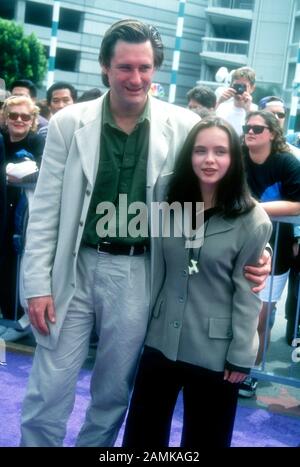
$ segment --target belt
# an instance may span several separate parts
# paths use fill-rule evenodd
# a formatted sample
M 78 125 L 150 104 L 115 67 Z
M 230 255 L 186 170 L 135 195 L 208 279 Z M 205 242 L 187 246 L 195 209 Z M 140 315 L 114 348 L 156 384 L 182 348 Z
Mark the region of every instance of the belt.
M 115 255 L 127 255 L 131 256 L 144 254 L 147 251 L 149 251 L 149 246 L 143 244 L 131 245 L 121 244 L 115 243 L 103 242 L 98 244 L 84 243 L 84 246 L 95 249 L 99 252 L 104 252 L 109 253 Z

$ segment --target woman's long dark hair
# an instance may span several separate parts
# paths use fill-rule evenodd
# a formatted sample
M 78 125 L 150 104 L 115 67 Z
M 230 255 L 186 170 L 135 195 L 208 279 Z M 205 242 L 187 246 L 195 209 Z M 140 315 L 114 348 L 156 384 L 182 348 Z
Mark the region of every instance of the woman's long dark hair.
M 198 133 L 205 129 L 217 127 L 225 131 L 229 139 L 229 146 L 231 162 L 229 169 L 223 178 L 219 183 L 215 195 L 214 204 L 222 214 L 228 217 L 234 217 L 247 212 L 254 207 L 254 203 L 247 186 L 241 146 L 239 138 L 232 126 L 223 119 L 216 117 L 212 117 L 202 120 L 194 126 L 188 135 L 176 163 L 173 176 L 170 183 L 168 195 L 168 202 L 171 203 L 177 201 L 183 205 L 185 201 L 194 203 L 203 201 L 198 178 L 195 174 L 192 165 L 192 155 L 195 142 Z

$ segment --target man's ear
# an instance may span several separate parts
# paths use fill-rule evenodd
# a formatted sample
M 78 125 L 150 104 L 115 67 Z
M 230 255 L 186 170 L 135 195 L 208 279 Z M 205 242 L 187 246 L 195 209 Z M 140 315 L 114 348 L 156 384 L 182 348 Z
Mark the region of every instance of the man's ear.
M 101 68 L 101 75 L 103 84 L 107 87 L 110 87 L 109 82 L 108 75 L 107 71 L 108 72 L 109 67 L 108 67 L 104 65 L 102 65 Z

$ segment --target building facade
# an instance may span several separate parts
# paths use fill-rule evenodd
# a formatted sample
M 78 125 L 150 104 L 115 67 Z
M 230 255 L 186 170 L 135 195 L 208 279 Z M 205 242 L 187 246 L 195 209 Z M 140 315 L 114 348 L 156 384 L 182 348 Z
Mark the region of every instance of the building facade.
M 290 87 L 295 71 L 295 57 L 289 53 L 293 46 L 294 40 L 292 36 L 292 32 L 297 12 L 296 7 L 299 1 L 289 0 L 284 1 L 276 0 L 209 0 L 205 13 L 207 18 L 205 35 L 202 40 L 200 81 L 214 81 L 215 74 L 219 67 L 226 66 L 229 70 L 246 65 L 255 69 L 257 76 L 257 82 L 266 85 L 274 85 L 281 89 Z
M 295 73 L 300 35 L 300 0 L 219 0 L 186 0 L 183 33 L 181 44 L 180 63 L 177 75 L 176 103 L 186 105 L 186 92 L 198 82 L 216 87 L 215 77 L 216 71 L 224 65 L 229 70 L 246 65 L 253 67 L 256 71 L 258 84 L 268 89 L 273 88 L 289 102 Z M 155 80 L 163 86 L 167 100 L 171 77 L 173 53 L 175 46 L 179 0 L 61 0 L 56 61 L 55 80 L 65 80 L 71 83 L 81 92 L 93 87 L 105 90 L 101 81 L 98 59 L 99 47 L 104 33 L 113 22 L 128 17 L 134 17 L 156 26 L 161 33 L 165 47 L 165 60 L 161 69 L 157 72 Z M 25 33 L 35 33 L 47 49 L 50 44 L 53 0 L 0 0 L 0 17 L 14 20 L 24 25 Z
M 157 27 L 161 34 L 165 47 L 165 59 L 162 68 L 156 73 L 155 81 L 161 84 L 165 92 L 165 100 L 168 96 L 172 65 L 173 53 L 176 37 L 176 26 L 179 4 L 178 0 L 72 0 L 61 0 L 59 23 L 57 38 L 57 49 L 54 80 L 67 80 L 81 92 L 93 87 L 99 87 L 103 92 L 104 88 L 101 79 L 98 58 L 100 43 L 105 32 L 112 23 L 118 20 L 130 17 L 139 19 Z M 200 63 L 199 49 L 201 38 L 204 34 L 205 28 L 205 18 L 204 11 L 208 0 L 187 0 L 185 9 L 184 24 L 184 36 L 181 42 L 180 71 L 177 76 L 176 102 L 185 105 L 187 101 L 185 97 L 187 90 L 194 86 L 199 77 Z M 48 50 L 50 45 L 53 0 L 0 0 L 0 17 L 13 20 L 23 25 L 26 35 L 34 32 Z
M 215 74 L 220 67 L 225 66 L 230 71 L 241 66 L 250 66 L 256 71 L 257 83 L 260 93 L 255 96 L 258 98 L 271 93 L 283 97 L 289 108 L 291 100 L 297 62 L 300 37 L 300 0 L 231 0 L 208 0 L 205 11 L 206 25 L 205 36 L 202 37 L 200 78 L 198 83 L 204 83 L 216 87 Z M 300 124 L 298 120 L 296 130 L 300 129 Z

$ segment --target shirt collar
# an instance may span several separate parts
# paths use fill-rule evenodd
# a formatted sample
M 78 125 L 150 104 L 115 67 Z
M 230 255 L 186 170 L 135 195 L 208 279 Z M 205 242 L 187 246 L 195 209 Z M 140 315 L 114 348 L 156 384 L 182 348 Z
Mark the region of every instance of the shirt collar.
M 110 102 L 109 100 L 110 92 L 108 92 L 104 99 L 103 104 L 103 124 L 106 125 L 106 124 L 111 126 L 112 127 L 119 129 L 115 122 L 112 114 L 110 108 Z M 142 123 L 146 120 L 150 121 L 150 105 L 149 98 L 147 98 L 146 104 L 141 115 L 139 117 L 137 121 L 137 125 L 141 124 Z

